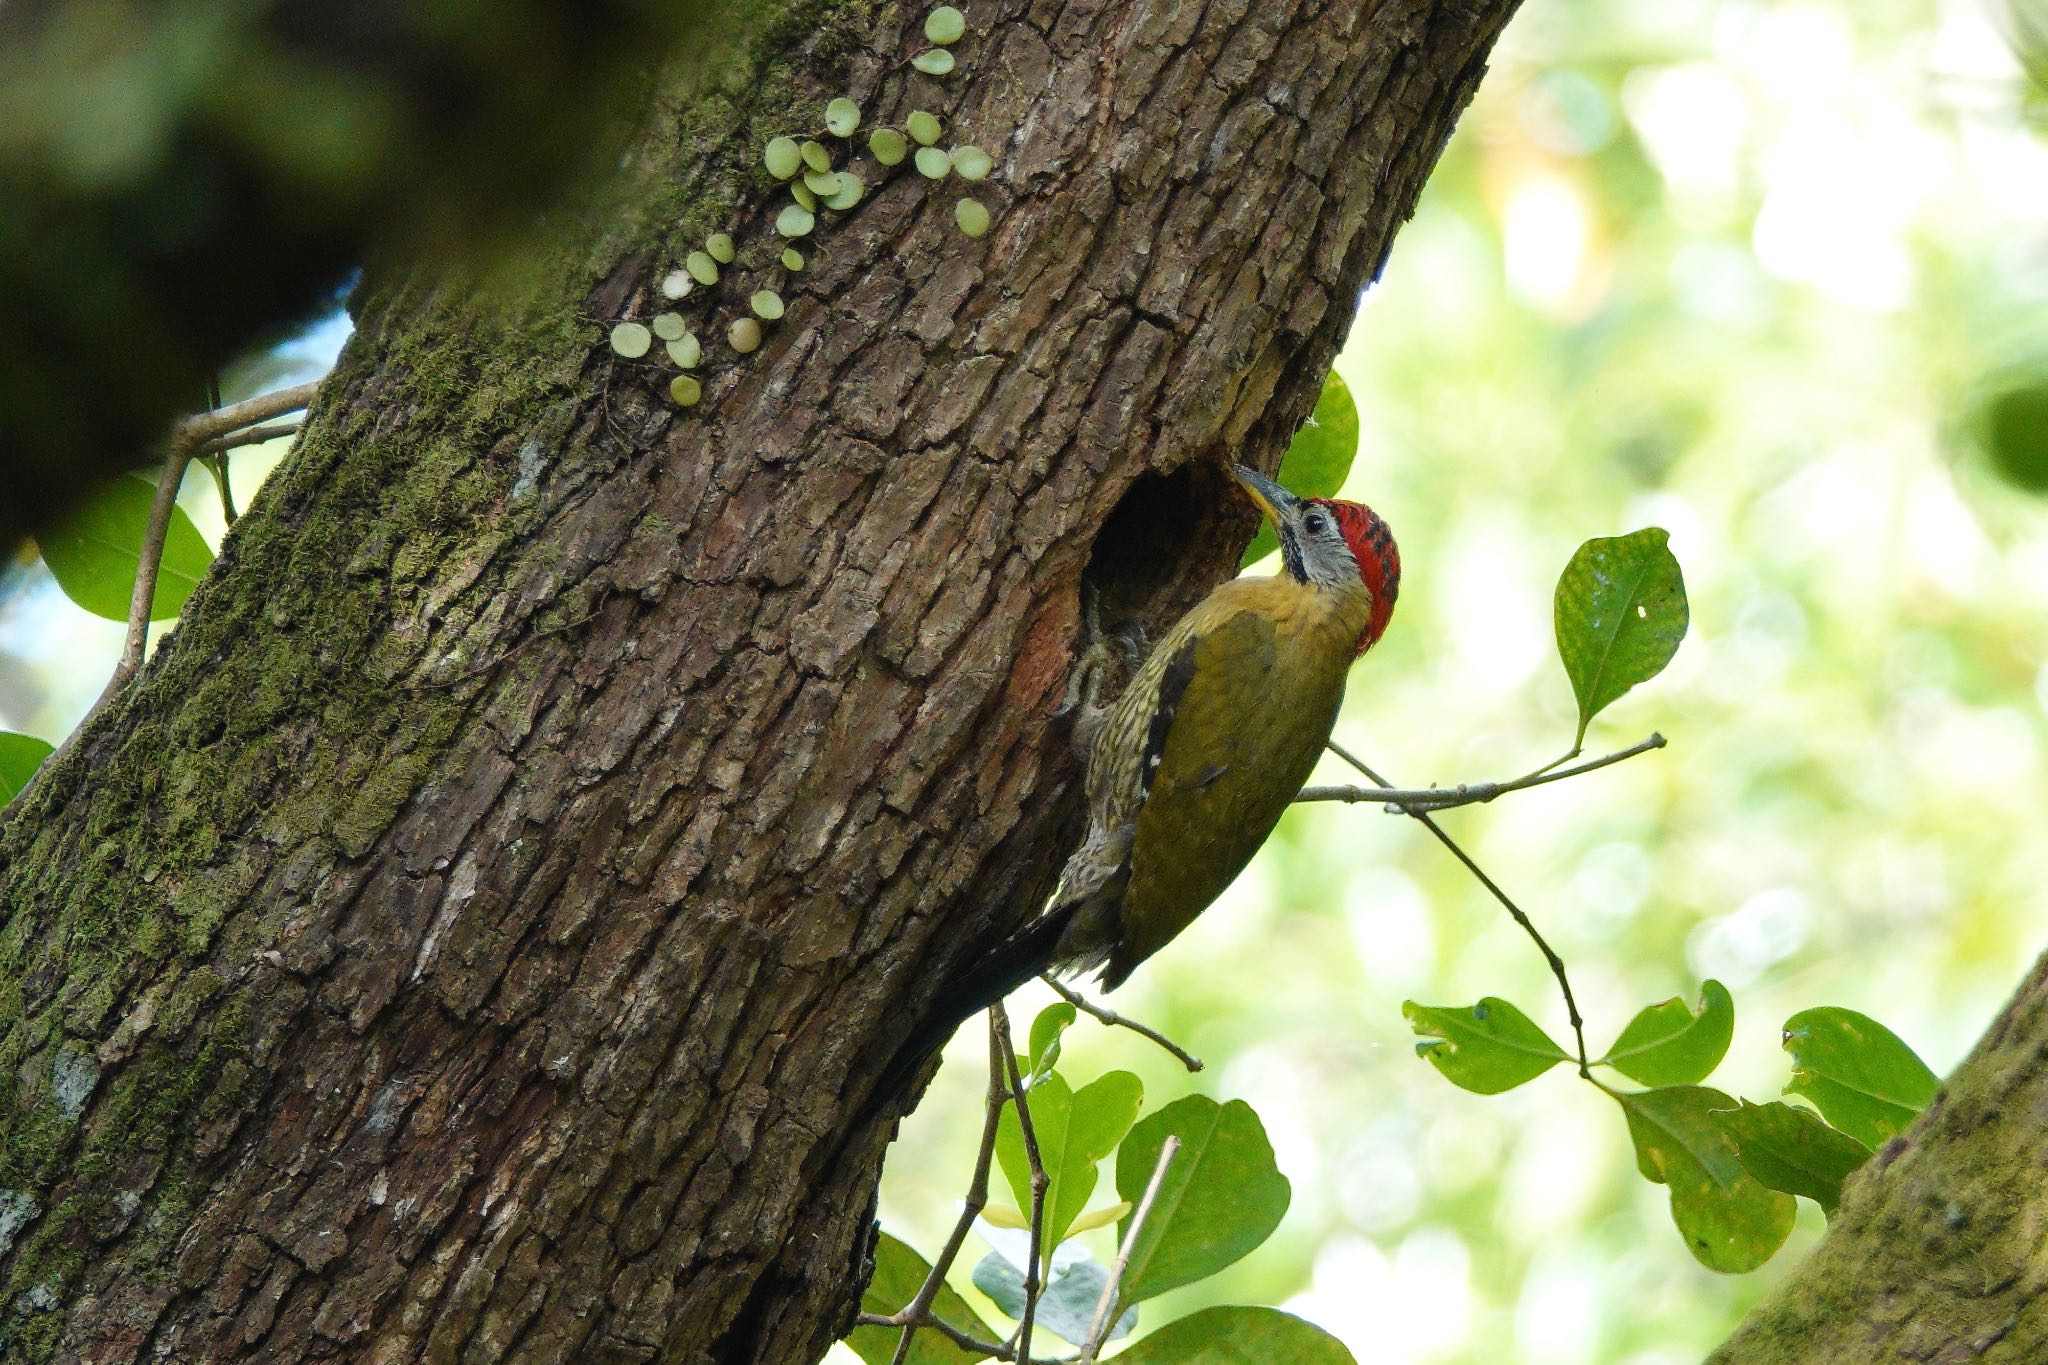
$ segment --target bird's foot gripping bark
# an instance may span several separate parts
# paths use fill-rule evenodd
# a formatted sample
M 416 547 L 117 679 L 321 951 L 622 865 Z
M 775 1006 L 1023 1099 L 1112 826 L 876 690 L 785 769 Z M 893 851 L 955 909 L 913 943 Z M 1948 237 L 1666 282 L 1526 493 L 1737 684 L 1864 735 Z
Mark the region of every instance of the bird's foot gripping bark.
M 1138 622 L 1127 622 L 1108 632 L 1101 625 L 1098 592 L 1090 585 L 1082 585 L 1082 637 L 1058 716 L 1076 715 L 1073 743 L 1076 754 L 1085 760 L 1113 701 L 1144 658 L 1144 630 Z

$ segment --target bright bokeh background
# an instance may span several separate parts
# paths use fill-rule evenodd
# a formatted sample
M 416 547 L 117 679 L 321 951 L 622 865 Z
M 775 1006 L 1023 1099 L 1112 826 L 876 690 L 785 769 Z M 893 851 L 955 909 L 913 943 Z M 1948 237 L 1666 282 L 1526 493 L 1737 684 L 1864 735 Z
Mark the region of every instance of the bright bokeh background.
M 1943 1071 L 1962 1057 L 2048 939 L 2048 773 L 2048 504 L 1999 480 L 1973 446 L 1972 406 L 1985 387 L 2048 356 L 2048 151 L 2000 0 L 1631 0 L 1587 5 L 1535 0 L 1513 26 L 1338 364 L 1360 400 L 1365 440 L 1349 493 L 1377 505 L 1399 533 L 1408 574 L 1391 635 L 1357 671 L 1340 737 L 1407 784 L 1507 777 L 1555 757 L 1571 740 L 1573 703 L 1550 646 L 1550 588 L 1579 541 L 1655 523 L 1669 529 L 1691 591 L 1694 630 L 1667 675 L 1610 709 L 1588 741 L 1598 751 L 1662 730 L 1673 747 L 1605 773 L 1446 817 L 1446 824 L 1523 902 L 1570 961 L 1596 1051 L 1641 1007 L 1718 977 L 1736 992 L 1738 1033 L 1715 1084 L 1758 1100 L 1776 1097 L 1788 1073 L 1777 1029 L 1798 1008 L 1837 1003 L 1879 1016 Z M 1415 1057 L 1399 1004 L 1508 996 L 1563 1041 L 1566 1023 L 1543 963 L 1490 900 L 1416 826 L 1370 807 L 1299 809 L 1223 901 L 1114 999 L 1210 1061 L 1192 1080 L 1140 1040 L 1085 1025 L 1070 1034 L 1064 1069 L 1077 1083 L 1113 1066 L 1140 1071 L 1152 1106 L 1193 1090 L 1249 1099 L 1263 1116 L 1296 1198 L 1278 1235 L 1226 1274 L 1146 1309 L 1147 1325 L 1209 1301 L 1278 1302 L 1342 1335 L 1362 1362 L 1676 1365 L 1699 1358 L 1821 1230 L 1810 1204 L 1788 1249 L 1762 1274 L 1727 1279 L 1698 1267 L 1670 1227 L 1663 1190 L 1640 1180 L 1613 1103 L 1561 1070 L 1504 1097 L 1458 1092 Z M 78 613 L 30 563 L 0 576 L 0 726 L 58 739 L 84 713 L 118 651 L 120 627 Z M 978 1028 L 967 1030 L 901 1140 L 883 1189 L 883 1223 L 927 1252 L 938 1247 L 966 1182 L 983 1082 Z M 339 344 L 329 326 L 247 388 L 295 381 Z M 208 478 L 195 470 L 183 501 L 210 536 L 221 524 Z M 243 496 L 279 451 L 236 456 Z

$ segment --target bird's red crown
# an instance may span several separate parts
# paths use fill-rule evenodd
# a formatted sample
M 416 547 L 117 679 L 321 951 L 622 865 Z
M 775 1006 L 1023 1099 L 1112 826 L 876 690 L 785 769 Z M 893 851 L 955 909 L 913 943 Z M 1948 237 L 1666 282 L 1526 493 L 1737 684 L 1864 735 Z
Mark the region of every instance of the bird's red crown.
M 1313 503 L 1332 514 L 1357 563 L 1362 581 L 1371 593 L 1373 604 L 1370 619 L 1357 644 L 1361 655 L 1381 638 L 1389 623 L 1398 593 L 1401 571 L 1399 551 L 1389 527 L 1379 515 L 1363 504 L 1333 499 L 1313 499 Z

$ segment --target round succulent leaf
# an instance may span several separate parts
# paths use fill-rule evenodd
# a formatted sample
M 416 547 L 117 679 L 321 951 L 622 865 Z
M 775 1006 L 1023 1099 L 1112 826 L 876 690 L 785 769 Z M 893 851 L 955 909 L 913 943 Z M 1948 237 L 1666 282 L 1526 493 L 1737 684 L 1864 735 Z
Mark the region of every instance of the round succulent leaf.
M 993 168 L 992 158 L 978 146 L 962 145 L 954 148 L 951 153 L 952 168 L 964 179 L 978 181 L 985 179 Z
M 1416 1053 L 1430 1061 L 1451 1083 L 1478 1094 L 1497 1094 L 1530 1081 L 1569 1057 L 1534 1022 L 1509 1001 L 1487 996 L 1471 1007 L 1433 1007 L 1406 1000 L 1402 1010 L 1417 1038 Z
M 1689 1008 L 1684 1000 L 1676 997 L 1644 1009 L 1631 1020 L 1600 1062 L 1647 1086 L 1687 1085 L 1702 1082 L 1723 1059 L 1732 1036 L 1735 1009 L 1731 995 L 1720 982 L 1710 979 L 1703 984 L 1698 1008 Z
M 702 347 L 700 339 L 693 333 L 685 332 L 681 337 L 665 342 L 665 349 L 671 360 L 682 369 L 693 369 L 700 363 L 702 355 Z
M 1592 718 L 1635 686 L 1655 676 L 1668 664 L 1686 633 L 1689 617 L 1682 573 L 1663 529 L 1651 527 L 1618 537 L 1593 538 L 1579 547 L 1558 581 L 1553 605 L 1557 647 L 1579 703 L 1579 717 L 1575 748 L 1581 744 Z
M 848 97 L 837 97 L 828 102 L 825 112 L 825 125 L 828 131 L 837 136 L 850 137 L 858 128 L 861 116 L 860 106 Z
M 935 143 L 942 134 L 942 125 L 937 116 L 925 110 L 916 110 L 907 115 L 905 127 L 911 139 L 924 146 L 929 146 Z
M 1830 1218 L 1838 1206 L 1843 1183 L 1873 1155 L 1870 1148 L 1830 1126 L 1810 1111 L 1778 1101 L 1755 1105 L 1743 1099 L 1733 1111 L 1714 1111 L 1714 1118 L 1735 1143 L 1744 1169 L 1767 1187 L 1814 1200 Z
M 12 801 L 27 785 L 41 765 L 54 751 L 54 746 L 39 738 L 14 732 L 0 731 L 0 808 Z
M 960 10 L 950 5 L 936 7 L 927 15 L 924 25 L 924 34 L 928 41 L 943 46 L 957 42 L 964 35 L 966 28 L 965 18 Z
M 829 200 L 829 197 L 838 191 L 840 183 L 838 173 L 830 171 L 806 171 L 802 184 L 822 201 Z
M 1623 1109 L 1643 1177 L 1670 1187 L 1672 1217 L 1689 1249 L 1702 1264 L 1725 1273 L 1745 1273 L 1766 1263 L 1788 1237 L 1797 1210 L 1792 1196 L 1764 1185 L 1743 1166 L 1735 1141 L 1719 1122 L 1715 1111 L 1736 1109 L 1736 1102 L 1721 1091 L 1699 1086 L 1674 1086 L 1633 1093 L 1607 1091 Z
M 1168 1136 L 1177 1137 L 1182 1144 L 1164 1174 L 1148 1217 L 1134 1238 L 1119 1301 L 1135 1303 L 1218 1272 L 1262 1244 L 1280 1223 L 1291 1200 L 1291 1185 L 1277 1167 L 1269 1139 L 1255 1111 L 1241 1099 L 1221 1104 L 1205 1096 L 1191 1094 L 1160 1109 L 1134 1126 L 1117 1151 L 1116 1184 L 1120 1197 L 1136 1205 L 1150 1182 Z M 1131 1233 L 1128 1216 L 1119 1234 L 1119 1245 Z
M 980 238 L 987 233 L 991 225 L 990 214 L 984 205 L 970 197 L 958 200 L 955 206 L 956 222 L 962 232 L 971 238 Z
M 670 300 L 679 300 L 687 296 L 694 286 L 694 282 L 685 270 L 677 269 L 667 273 L 662 280 L 660 290 L 664 297 Z
M 690 252 L 686 258 L 685 267 L 696 282 L 707 286 L 717 284 L 719 277 L 718 265 L 707 252 L 700 250 Z
M 894 128 L 876 128 L 870 135 L 869 148 L 876 161 L 885 166 L 894 166 L 901 163 L 907 154 L 908 145 L 904 134 Z
M 673 312 L 665 312 L 655 316 L 651 322 L 651 330 L 655 336 L 665 341 L 673 341 L 686 334 L 687 326 L 682 316 Z
M 757 316 L 770 321 L 779 319 L 784 315 L 785 305 L 779 294 L 773 290 L 763 289 L 753 293 L 750 299 L 750 307 Z
M 1278 1309 L 1254 1306 L 1220 1306 L 1206 1308 L 1166 1324 L 1114 1358 L 1119 1365 L 1250 1365 L 1284 1361 L 1291 1365 L 1358 1365 L 1353 1355 L 1340 1340 L 1313 1324 Z
M 944 48 L 932 48 L 919 53 L 913 58 L 911 64 L 920 71 L 935 76 L 942 76 L 954 70 L 956 63 L 953 54 Z
M 646 325 L 636 322 L 621 322 L 611 329 L 609 343 L 614 352 L 625 359 L 637 359 L 646 355 L 652 345 L 652 334 Z
M 1304 498 L 1333 497 L 1341 488 L 1359 448 L 1360 422 L 1355 402 L 1344 380 L 1333 369 L 1326 377 L 1324 387 L 1309 418 L 1296 433 L 1284 455 L 1277 476 L 1280 483 Z M 1272 525 L 1263 519 L 1257 533 L 1241 559 L 1241 568 L 1247 568 L 1279 548 Z
M 815 225 L 815 217 L 811 211 L 799 204 L 791 204 L 783 208 L 778 214 L 775 225 L 778 233 L 784 237 L 801 237 L 810 233 Z
M 766 168 L 776 179 L 786 180 L 792 177 L 802 168 L 802 157 L 800 149 L 795 140 L 786 136 L 776 136 L 765 145 L 763 157 Z
M 688 407 L 694 406 L 700 401 L 702 394 L 700 381 L 694 376 L 687 374 L 679 374 L 672 378 L 669 385 L 670 396 L 679 406 Z
M 930 1262 L 904 1242 L 886 1232 L 878 1235 L 874 1251 L 873 1273 L 860 1303 L 863 1311 L 878 1316 L 890 1316 L 913 1302 L 931 1271 Z M 966 1335 L 985 1340 L 999 1339 L 1003 1334 L 984 1322 L 957 1291 L 942 1281 L 929 1311 L 932 1317 Z M 909 1359 L 915 1365 L 966 1365 L 986 1359 L 982 1354 L 967 1351 L 936 1331 L 916 1333 Z M 844 1341 L 866 1365 L 886 1365 L 894 1358 L 902 1330 L 867 1325 L 856 1329 Z
M 763 334 L 760 324 L 753 317 L 744 317 L 734 321 L 728 328 L 728 343 L 735 352 L 745 354 L 755 351 L 762 344 Z
M 142 477 L 127 475 L 111 480 L 38 537 L 38 549 L 61 590 L 76 606 L 105 619 L 125 623 L 130 609 L 156 486 Z M 214 556 L 188 515 L 174 504 L 158 566 L 149 620 L 158 621 L 177 616 Z
M 935 147 L 924 147 L 919 149 L 915 155 L 914 162 L 919 173 L 930 179 L 943 179 L 951 170 L 951 156 L 946 150 Z
M 1783 1046 L 1793 1059 L 1793 1075 L 1785 1090 L 1811 1100 L 1831 1124 L 1874 1150 L 1903 1131 L 1933 1099 L 1939 1079 L 1906 1043 L 1880 1022 L 1856 1011 L 1838 1007 L 1821 1007 L 1796 1013 L 1784 1025 Z
M 829 150 L 822 144 L 814 140 L 806 140 L 801 146 L 800 151 L 802 159 L 813 171 L 828 171 L 831 167 Z
M 798 273 L 806 268 L 805 258 L 801 252 L 792 247 L 785 248 L 780 257 L 781 262 L 785 269 Z
M 851 171 L 840 171 L 837 176 L 837 187 L 824 201 L 827 207 L 837 210 L 848 210 L 857 205 L 864 194 L 865 185 L 860 176 Z
M 792 197 L 796 203 L 809 212 L 815 213 L 819 206 L 819 199 L 802 180 L 794 180 L 789 186 Z
M 728 234 L 721 232 L 708 235 L 705 244 L 705 250 L 718 264 L 729 264 L 735 259 L 736 249 L 732 237 Z

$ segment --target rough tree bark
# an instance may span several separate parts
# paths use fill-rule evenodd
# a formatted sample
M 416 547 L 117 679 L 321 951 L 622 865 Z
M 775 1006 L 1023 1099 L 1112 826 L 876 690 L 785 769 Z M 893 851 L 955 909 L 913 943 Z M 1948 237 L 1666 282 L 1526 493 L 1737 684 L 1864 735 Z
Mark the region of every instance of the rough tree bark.
M 549 226 L 516 290 L 375 277 L 358 298 L 358 329 L 293 458 L 264 491 L 149 671 L 11 814 L 0 837 L 0 1351 L 8 1360 L 807 1361 L 850 1324 L 890 1120 L 910 1096 L 873 1097 L 874 1072 L 939 980 L 1036 907 L 1069 834 L 1075 771 L 1055 721 L 1085 575 L 1118 615 L 1160 620 L 1225 573 L 1251 525 L 1217 470 L 1225 451 L 1268 465 L 1312 402 L 1330 358 L 1468 96 L 1514 0 L 990 0 L 946 81 L 903 68 L 923 11 L 845 0 L 731 5 L 732 37 L 680 61 L 645 120 L 615 211 Z M 975 242 L 953 228 L 951 194 L 899 173 L 826 234 L 763 350 L 713 365 L 702 407 L 682 413 L 601 345 L 602 320 L 649 311 L 653 280 L 709 229 L 765 235 L 758 148 L 844 92 L 881 120 L 924 106 L 998 157 L 992 234 Z

